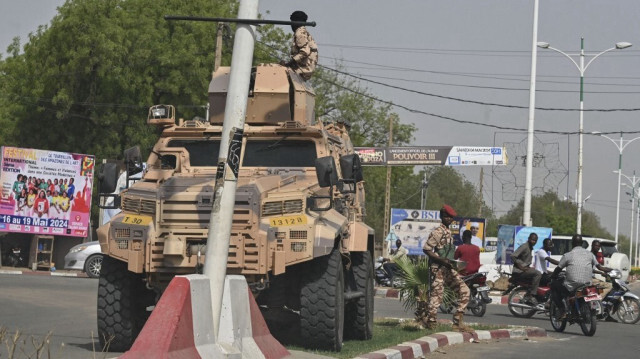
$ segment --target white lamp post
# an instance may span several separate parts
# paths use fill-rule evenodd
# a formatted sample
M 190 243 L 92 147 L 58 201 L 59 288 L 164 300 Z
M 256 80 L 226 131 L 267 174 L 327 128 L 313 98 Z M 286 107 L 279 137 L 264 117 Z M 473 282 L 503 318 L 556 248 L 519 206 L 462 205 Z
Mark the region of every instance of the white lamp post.
M 579 54 L 579 64 L 568 54 L 558 49 L 551 47 L 549 43 L 545 42 L 538 42 L 538 47 L 555 51 L 569 58 L 571 61 L 577 68 L 580 73 L 580 100 L 579 123 L 579 139 L 578 162 L 578 172 L 577 195 L 576 201 L 577 203 L 577 224 L 576 233 L 581 235 L 582 195 L 582 183 L 583 161 L 583 98 L 584 76 L 585 71 L 593 61 L 601 55 L 607 52 L 618 49 L 624 49 L 633 45 L 627 42 L 617 42 L 614 47 L 605 50 L 593 56 L 585 66 L 584 59 L 585 55 L 584 50 L 584 38 L 581 38 L 581 50 Z
M 622 174 L 632 185 L 624 184 L 631 189 L 631 193 L 628 193 L 632 196 L 631 217 L 631 224 L 629 250 L 629 257 L 630 263 L 632 263 L 633 245 L 633 227 L 634 215 L 635 199 L 637 196 L 637 186 L 640 182 L 640 178 L 635 176 L 635 170 L 632 177 L 627 176 Z
M 533 164 L 534 124 L 535 97 L 536 81 L 537 51 L 538 15 L 538 0 L 534 0 L 534 6 L 532 53 L 530 83 L 530 93 L 529 110 L 527 142 L 526 173 L 525 184 L 524 203 L 523 222 L 525 226 L 532 226 L 531 213 L 532 180 Z
M 611 141 L 616 147 L 619 151 L 619 157 L 618 178 L 616 216 L 615 238 L 615 242 L 618 242 L 619 223 L 620 205 L 620 190 L 621 186 L 622 164 L 622 156 L 623 152 L 627 145 L 636 140 L 640 138 L 639 136 L 630 140 L 624 140 L 622 132 L 620 133 L 620 137 L 619 142 L 601 133 L 596 131 L 591 133 L 605 138 Z

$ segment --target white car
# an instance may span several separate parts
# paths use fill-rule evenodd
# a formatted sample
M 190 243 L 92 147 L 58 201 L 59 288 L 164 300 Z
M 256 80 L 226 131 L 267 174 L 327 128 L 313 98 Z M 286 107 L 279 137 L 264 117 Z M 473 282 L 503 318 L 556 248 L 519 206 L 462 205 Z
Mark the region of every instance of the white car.
M 79 270 L 83 270 L 90 278 L 99 278 L 100 274 L 103 257 L 100 246 L 98 241 L 93 241 L 91 242 L 82 243 L 71 248 L 69 252 L 65 257 L 65 264 L 64 269 Z

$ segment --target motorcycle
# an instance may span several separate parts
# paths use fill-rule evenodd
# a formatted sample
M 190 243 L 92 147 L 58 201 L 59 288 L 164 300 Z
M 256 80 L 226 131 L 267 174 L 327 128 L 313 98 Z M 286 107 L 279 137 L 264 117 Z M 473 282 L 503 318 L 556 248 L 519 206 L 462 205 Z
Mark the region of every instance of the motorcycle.
M 596 333 L 597 322 L 596 313 L 601 304 L 600 302 L 601 298 L 599 294 L 601 290 L 594 285 L 586 285 L 576 289 L 574 293 L 565 299 L 568 310 L 566 314 L 562 317 L 557 316 L 559 309 L 553 300 L 550 303 L 550 307 L 549 312 L 551 324 L 555 331 L 559 332 L 563 332 L 566 327 L 567 323 L 572 324 L 578 323 L 582 331 L 585 336 L 592 336 Z
M 486 311 L 486 305 L 492 301 L 488 294 L 490 289 L 486 284 L 486 272 L 479 272 L 464 277 L 462 278 L 469 288 L 470 290 L 470 296 L 467 308 L 469 310 L 477 317 L 482 317 Z M 457 300 L 455 300 L 445 302 L 444 300 L 440 306 L 440 310 L 444 313 L 451 313 L 457 306 Z
M 529 280 L 523 280 L 506 272 L 502 274 L 509 276 L 509 286 L 506 291 L 503 292 L 503 295 L 509 295 L 508 300 L 508 308 L 512 315 L 523 318 L 529 318 L 538 313 L 547 313 L 549 307 L 549 303 L 551 299 L 551 294 L 550 287 L 546 286 L 539 286 L 534 297 L 537 303 L 525 303 L 524 298 L 528 292 L 531 285 Z
M 2 260 L 3 265 L 14 267 L 21 267 L 26 266 L 25 260 L 23 259 L 21 255 L 22 250 L 20 247 L 16 247 L 6 251 L 3 261 Z
M 384 261 L 383 257 L 378 257 L 374 267 L 375 271 L 375 280 L 378 285 L 388 287 L 399 287 L 402 283 L 402 279 L 397 274 L 395 277 L 392 284 L 391 279 L 391 275 L 385 269 L 383 265 Z
M 629 289 L 621 278 L 622 276 L 620 271 L 614 269 L 610 272 L 608 274 L 611 279 L 613 288 L 610 291 L 601 302 L 601 310 L 596 317 L 601 320 L 605 320 L 616 315 L 621 322 L 628 324 L 636 324 L 640 319 L 640 298 L 629 291 Z

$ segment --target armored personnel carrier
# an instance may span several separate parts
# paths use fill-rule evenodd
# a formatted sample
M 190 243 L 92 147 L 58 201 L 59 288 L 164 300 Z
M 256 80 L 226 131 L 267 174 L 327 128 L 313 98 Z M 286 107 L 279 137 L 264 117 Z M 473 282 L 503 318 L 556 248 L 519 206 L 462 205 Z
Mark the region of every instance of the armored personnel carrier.
M 337 124 L 324 125 L 314 115 L 315 95 L 313 89 L 294 72 L 280 65 L 263 65 L 253 68 L 243 138 L 227 269 L 227 274 L 243 274 L 261 307 L 272 312 L 294 313 L 299 319 L 301 342 L 310 347 L 340 351 L 344 337 L 363 340 L 371 339 L 373 320 L 373 230 L 363 222 L 365 215 L 362 170 L 347 133 Z M 101 195 L 115 197 L 122 211 L 97 231 L 104 258 L 98 293 L 98 325 L 100 340 L 114 351 L 128 350 L 156 302 L 174 276 L 201 272 L 204 262 L 208 232 L 211 211 L 230 68 L 221 66 L 214 74 L 209 87 L 210 112 L 207 119 L 176 120 L 174 107 L 167 105 L 154 106 L 149 110 L 148 123 L 159 127 L 162 132 L 149 157 L 142 178 L 118 195 L 113 195 L 118 171 L 115 164 L 102 169 Z M 127 175 L 142 171 L 139 150 L 125 152 Z

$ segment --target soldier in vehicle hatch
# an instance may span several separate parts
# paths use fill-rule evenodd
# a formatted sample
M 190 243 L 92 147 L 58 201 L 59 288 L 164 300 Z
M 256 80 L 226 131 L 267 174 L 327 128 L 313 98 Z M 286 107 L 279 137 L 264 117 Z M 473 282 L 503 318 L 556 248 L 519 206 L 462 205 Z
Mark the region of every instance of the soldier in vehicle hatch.
M 307 30 L 305 26 L 292 25 L 292 29 L 294 32 L 294 37 L 291 45 L 291 49 L 290 53 L 291 57 L 288 62 L 281 61 L 281 65 L 289 67 L 299 75 L 306 81 L 310 79 L 314 71 L 318 61 L 318 50 L 317 45 L 312 37 Z M 307 21 L 308 17 L 305 12 L 297 10 L 293 12 L 290 17 L 290 21 L 298 21 L 303 22 Z

